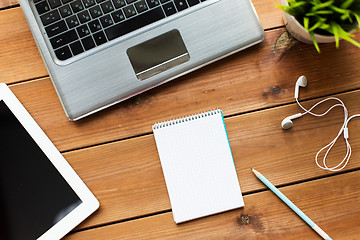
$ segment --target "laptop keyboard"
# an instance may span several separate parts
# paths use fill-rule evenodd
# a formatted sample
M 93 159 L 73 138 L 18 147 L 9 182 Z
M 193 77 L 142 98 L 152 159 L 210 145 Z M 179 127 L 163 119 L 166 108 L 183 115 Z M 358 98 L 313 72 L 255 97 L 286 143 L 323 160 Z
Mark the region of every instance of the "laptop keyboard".
M 34 0 L 35 6 L 56 56 L 60 60 L 65 60 L 131 32 L 188 8 L 196 5 L 205 0 Z

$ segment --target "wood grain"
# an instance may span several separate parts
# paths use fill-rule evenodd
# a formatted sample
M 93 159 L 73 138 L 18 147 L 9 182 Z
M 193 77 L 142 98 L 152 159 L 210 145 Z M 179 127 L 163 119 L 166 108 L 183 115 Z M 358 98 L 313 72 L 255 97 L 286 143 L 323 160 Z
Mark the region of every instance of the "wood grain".
M 356 89 L 360 87 L 358 64 L 352 64 L 360 61 L 360 55 L 356 52 L 357 48 L 342 41 L 342 51 L 337 51 L 332 44 L 324 45 L 324 53 L 319 55 L 312 46 L 299 43 L 287 50 L 291 40 L 284 29 L 279 29 L 266 32 L 266 39 L 262 44 L 234 55 L 152 90 L 98 113 L 77 122 L 69 122 L 66 118 L 49 78 L 18 85 L 11 88 L 53 142 L 61 151 L 65 151 L 144 134 L 151 132 L 151 127 L 155 122 L 190 114 L 208 109 L 221 108 L 226 116 L 242 113 L 293 102 L 293 89 L 298 76 L 305 74 L 309 80 L 309 86 L 301 91 L 301 99 L 311 98 Z M 340 62 L 333 59 L 344 58 Z
M 48 74 L 45 67 L 30 31 L 25 20 L 25 18 L 20 8 L 19 8 L 0 11 L 0 82 L 11 83 L 22 81 L 29 79 L 38 78 L 42 76 L 47 76 Z
M 283 118 L 300 111 L 295 104 L 289 105 L 242 115 L 226 118 L 225 121 L 236 168 L 243 194 L 265 189 L 264 185 L 253 177 L 250 167 L 258 169 L 276 185 L 290 184 L 328 175 L 329 173 L 318 168 L 315 164 L 314 159 L 316 152 L 332 140 L 339 130 L 343 120 L 343 114 L 340 108 L 334 110 L 327 116 L 319 119 L 308 115 L 294 121 L 295 125 L 290 131 L 281 130 L 280 123 Z M 65 157 L 99 200 L 101 205 L 97 213 L 82 224 L 79 228 L 84 228 L 133 218 L 169 210 L 170 205 L 154 139 L 152 134 L 121 141 L 75 151 L 64 154 Z M 349 123 L 350 133 L 350 140 L 353 152 L 350 163 L 345 170 L 356 169 L 360 168 L 360 131 L 360 118 Z M 360 90 L 355 92 L 343 94 L 339 96 L 349 108 L 350 114 L 359 113 Z M 329 159 L 332 166 L 345 155 L 346 148 L 341 138 L 329 155 Z M 310 107 L 315 101 L 304 102 L 305 107 Z M 327 105 L 320 108 L 317 112 L 326 111 Z
M 245 204 L 243 208 L 178 225 L 173 222 L 172 213 L 167 213 L 131 221 L 93 229 L 69 235 L 64 240 L 87 239 L 202 239 L 276 239 L 280 240 L 303 239 L 321 239 L 318 235 L 302 220 L 278 198 L 268 190 L 264 192 L 249 195 L 244 197 Z M 351 240 L 356 239 L 360 234 L 360 209 L 358 205 L 360 198 L 360 172 L 356 172 L 281 188 L 279 189 L 328 234 L 334 239 Z M 273 178 L 267 176 L 272 182 Z
M 318 54 L 312 45 L 300 43 L 293 39 L 282 26 L 281 11 L 275 7 L 279 0 L 254 0 L 254 5 L 266 32 L 266 38 L 263 43 L 205 67 L 192 73 L 77 122 L 71 122 L 67 120 L 21 10 L 16 0 L 0 0 L 0 8 L 9 8 L 0 11 L 0 81 L 11 85 L 11 89 L 100 201 L 101 208 L 77 228 L 81 232 L 70 235 L 67 239 L 172 238 L 187 239 L 196 238 L 217 239 L 221 238 L 242 239 L 314 239 L 318 236 L 262 184 L 254 177 L 249 168 L 253 167 L 260 171 L 277 186 L 293 184 L 282 189 L 298 206 L 335 239 L 356 239 L 360 234 L 359 210 L 358 205 L 360 193 L 358 183 L 360 179 L 360 120 L 350 122 L 350 138 L 353 154 L 346 170 L 354 172 L 333 175 L 316 167 L 314 157 L 317 151 L 333 139 L 341 125 L 343 116 L 341 109 L 335 109 L 327 116 L 319 119 L 307 116 L 295 120 L 295 125 L 290 131 L 280 129 L 280 122 L 284 117 L 300 112 L 293 99 L 294 84 L 299 75 L 305 74 L 309 80 L 309 86 L 300 92 L 300 99 L 316 99 L 304 103 L 308 108 L 323 96 L 338 94 L 349 108 L 351 114 L 360 113 L 360 74 L 358 67 L 360 60 L 359 49 L 342 40 L 339 50 L 332 44 L 321 45 L 322 54 Z M 223 110 L 236 168 L 242 190 L 245 195 L 245 208 L 179 225 L 173 223 L 170 204 L 151 128 L 153 123 L 218 107 Z M 329 157 L 332 165 L 345 155 L 345 144 L 340 138 Z M 360 41 L 360 33 L 356 32 L 356 39 Z M 324 105 L 319 111 L 326 110 Z
M 19 4 L 17 0 L 0 0 L 0 9 L 5 8 L 7 8 L 15 6 Z

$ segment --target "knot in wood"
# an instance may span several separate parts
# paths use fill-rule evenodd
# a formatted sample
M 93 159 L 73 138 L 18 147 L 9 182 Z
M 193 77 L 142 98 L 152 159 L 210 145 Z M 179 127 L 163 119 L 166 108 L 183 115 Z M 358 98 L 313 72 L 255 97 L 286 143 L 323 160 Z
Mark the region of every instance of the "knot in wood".
M 272 88 L 272 93 L 275 94 L 279 94 L 281 92 L 281 88 L 279 86 L 275 85 L 273 85 Z
M 242 223 L 246 225 L 250 224 L 250 217 L 247 215 L 241 215 L 239 219 Z
M 140 95 L 135 97 L 134 96 L 132 103 L 133 106 L 138 106 L 143 105 L 149 102 L 150 102 L 150 97 L 148 96 L 144 96 Z
M 291 47 L 293 41 L 293 37 L 286 31 L 280 34 L 277 39 L 274 46 L 274 50 L 283 50 L 288 48 Z

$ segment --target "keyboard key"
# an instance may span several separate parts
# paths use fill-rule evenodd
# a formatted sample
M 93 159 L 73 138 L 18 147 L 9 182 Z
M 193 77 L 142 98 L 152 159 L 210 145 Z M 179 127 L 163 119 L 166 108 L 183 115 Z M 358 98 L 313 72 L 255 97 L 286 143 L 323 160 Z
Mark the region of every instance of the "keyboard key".
M 187 8 L 188 8 L 187 4 L 185 0 L 174 0 L 174 2 L 178 11 L 181 11 Z
M 52 45 L 54 49 L 56 49 L 69 43 L 74 41 L 78 39 L 78 37 L 75 31 L 76 30 L 70 30 L 70 31 L 63 33 L 51 39 L 50 38 L 51 45 Z
M 50 8 L 47 2 L 45 1 L 43 1 L 35 5 L 38 13 L 40 15 L 45 13 L 49 11 L 50 9 Z
M 68 25 L 69 28 L 73 28 L 79 25 L 79 22 L 76 16 L 74 16 L 76 15 L 72 16 L 66 19 L 66 21 Z
M 71 51 L 70 50 L 68 46 L 65 46 L 55 51 L 55 54 L 59 60 L 65 60 L 71 57 L 72 57 Z
M 125 14 L 126 17 L 128 18 L 133 16 L 137 14 L 136 13 L 135 9 L 133 5 L 129 5 L 131 6 L 124 7 L 123 10 Z
M 177 12 L 175 8 L 175 6 L 172 2 L 168 2 L 170 3 L 167 3 L 162 6 L 164 11 L 167 17 L 168 16 L 175 14 Z
M 106 41 L 107 43 L 107 40 L 103 31 L 96 33 L 93 35 L 95 41 L 98 46 L 105 43 Z
M 76 28 L 78 34 L 80 38 L 82 38 L 90 34 L 90 30 L 88 29 L 87 25 L 83 25 L 81 26 Z
M 97 19 L 92 21 L 87 25 L 89 25 L 90 31 L 93 33 L 98 31 L 102 28 L 100 24 L 99 19 L 98 21 Z
M 84 3 L 85 8 L 88 8 L 94 5 L 95 5 L 95 0 L 83 0 L 83 5 Z
M 113 21 L 110 15 L 106 15 L 106 16 L 100 18 L 101 23 L 104 28 L 105 28 L 113 24 Z
M 117 23 L 125 19 L 125 17 L 121 9 L 118 9 L 120 10 L 114 12 L 111 14 L 113 18 L 115 23 Z
M 155 22 L 165 17 L 165 16 L 161 8 L 162 7 L 158 7 L 139 15 L 136 17 L 123 22 L 121 22 L 105 30 L 106 35 L 110 41 L 111 40 L 114 39 L 128 33 L 145 26 Z
M 189 5 L 189 6 L 193 6 L 201 2 L 198 0 L 187 0 L 187 1 Z
M 96 18 L 102 15 L 102 13 L 99 6 L 95 6 L 90 9 L 89 10 L 92 17 L 92 18 Z
M 71 44 L 70 45 L 71 50 L 74 56 L 79 54 L 83 52 L 84 52 L 84 50 L 80 42 L 81 41 L 77 41 Z
M 102 2 L 101 7 L 102 9 L 104 14 L 108 13 L 114 10 L 114 7 L 113 7 L 111 2 L 109 1 L 107 1 L 103 3 Z
M 58 59 L 65 60 L 121 36 L 153 23 L 161 19 L 198 4 L 204 0 L 33 0 L 42 21 L 51 44 Z
M 148 8 L 145 2 L 145 0 L 140 0 L 142 1 L 139 1 L 134 4 L 138 13 L 140 13 L 146 11 Z
M 56 35 L 66 31 L 68 29 L 66 25 L 64 20 L 62 20 L 49 26 L 45 28 L 46 31 L 49 38 L 50 38 Z
M 120 8 L 126 5 L 126 4 L 125 0 L 113 0 L 113 3 L 116 9 Z
M 80 22 L 80 23 L 84 23 L 90 20 L 91 19 L 90 16 L 89 12 L 86 10 L 84 11 L 83 11 L 77 15 Z
M 88 50 L 95 47 L 96 46 L 91 36 L 89 36 L 85 38 L 81 40 L 81 41 L 83 45 L 85 50 Z
M 61 4 L 60 0 L 48 0 L 48 2 L 51 8 L 53 9 L 59 7 Z
M 76 13 L 82 11 L 84 8 L 82 3 L 81 0 L 76 0 L 72 2 L 70 3 L 72 4 L 70 4 L 74 13 Z
M 60 15 L 64 18 L 70 16 L 72 13 L 70 6 L 71 5 L 66 5 L 59 8 Z
M 46 26 L 52 23 L 61 19 L 60 15 L 59 14 L 58 9 L 57 11 L 56 9 L 52 11 L 45 14 L 40 17 L 42 22 L 44 26 Z
M 152 8 L 158 6 L 160 4 L 159 0 L 147 0 L 147 1 L 149 8 Z

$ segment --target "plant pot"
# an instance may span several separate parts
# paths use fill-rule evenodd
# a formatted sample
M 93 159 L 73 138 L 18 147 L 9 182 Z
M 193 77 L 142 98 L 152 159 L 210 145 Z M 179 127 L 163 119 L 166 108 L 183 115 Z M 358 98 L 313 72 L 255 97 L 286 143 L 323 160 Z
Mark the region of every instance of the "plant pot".
M 303 26 L 303 25 L 298 22 L 295 17 L 284 12 L 283 17 L 284 22 L 286 27 L 288 31 L 293 37 L 302 42 L 310 44 L 313 44 L 313 42 L 310 35 Z M 319 43 L 326 43 L 335 42 L 335 38 L 334 36 L 330 36 L 315 34 L 316 41 Z M 281 0 L 281 4 L 287 6 L 288 6 L 288 4 L 287 0 Z

